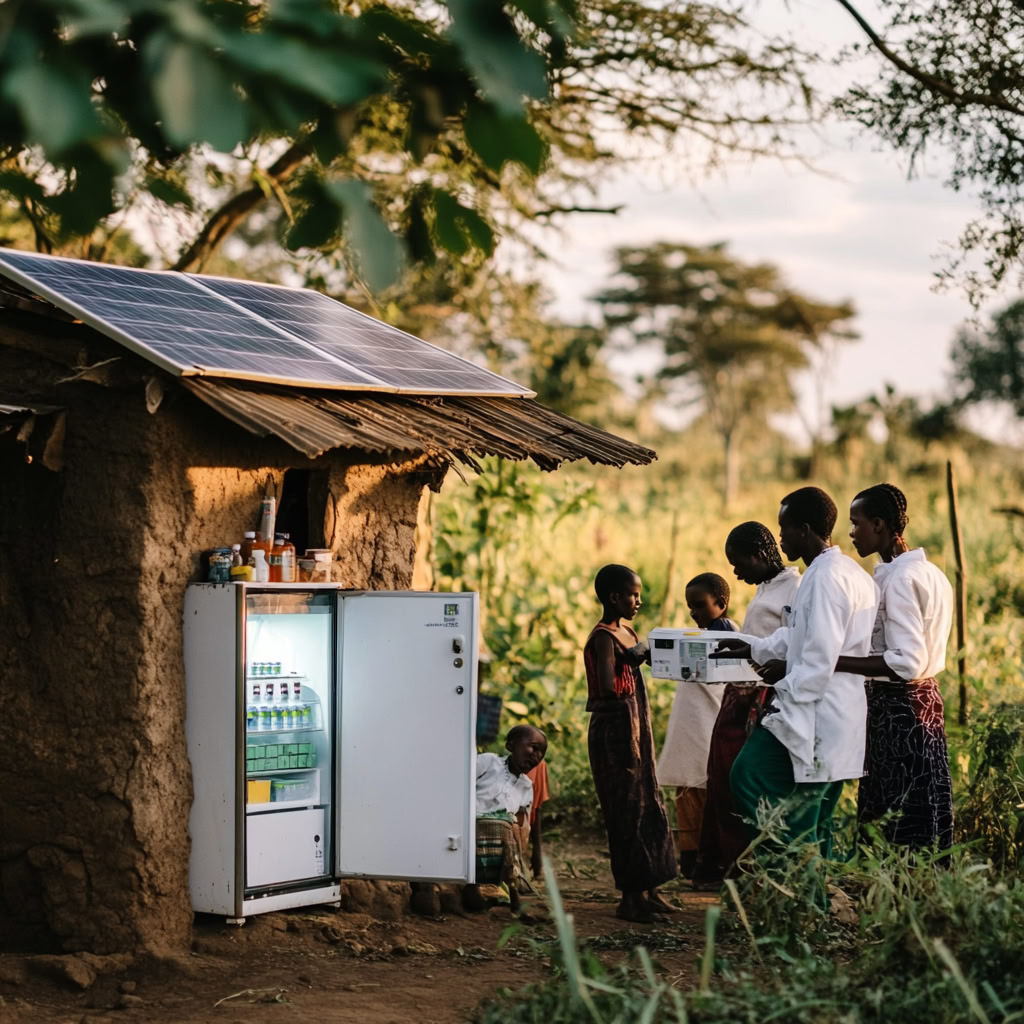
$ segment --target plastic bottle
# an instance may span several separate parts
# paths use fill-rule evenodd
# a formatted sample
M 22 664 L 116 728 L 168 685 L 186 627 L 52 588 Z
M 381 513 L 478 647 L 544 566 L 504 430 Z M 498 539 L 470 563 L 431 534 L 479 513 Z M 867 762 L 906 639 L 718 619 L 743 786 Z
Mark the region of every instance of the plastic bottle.
M 280 686 L 279 710 L 280 709 L 280 724 L 279 728 L 290 728 L 292 724 L 292 709 L 289 702 L 289 692 L 286 682 Z
M 265 552 L 261 549 L 253 549 L 254 582 L 269 582 L 269 566 L 265 556 Z
M 296 550 L 294 546 L 290 541 L 290 535 L 287 533 L 282 534 L 284 542 L 283 546 L 282 565 L 282 582 L 293 583 L 297 581 L 297 567 Z
M 272 496 L 267 496 L 262 499 L 261 512 L 261 519 L 259 532 L 262 538 L 268 541 L 275 536 L 276 514 L 276 498 Z
M 251 558 L 256 539 L 256 531 L 245 531 L 244 538 L 240 546 L 241 565 L 252 565 Z
M 267 731 L 273 728 L 272 713 L 270 703 L 271 694 L 268 692 L 264 698 L 264 702 L 260 705 L 259 718 L 259 726 L 261 731 Z M 272 689 L 272 685 L 268 687 L 268 691 Z
M 260 688 L 259 683 L 254 683 L 252 687 L 252 693 L 250 701 L 247 707 L 247 730 L 253 731 L 259 728 L 260 692 Z
M 239 543 L 231 544 L 231 566 L 236 567 L 241 566 L 243 563 L 240 552 L 241 545 Z
M 282 569 L 284 554 L 284 539 L 282 535 L 277 535 L 270 553 L 269 564 L 269 582 L 283 582 L 282 575 Z

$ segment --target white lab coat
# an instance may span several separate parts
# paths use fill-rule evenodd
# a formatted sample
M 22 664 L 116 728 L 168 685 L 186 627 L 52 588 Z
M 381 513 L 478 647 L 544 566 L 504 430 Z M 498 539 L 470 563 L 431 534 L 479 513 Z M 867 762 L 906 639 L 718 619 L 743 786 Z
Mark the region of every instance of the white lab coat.
M 867 704 L 862 676 L 833 671 L 839 655 L 865 657 L 869 653 L 877 603 L 877 589 L 872 579 L 856 562 L 832 546 L 815 558 L 804 572 L 789 627 L 782 627 L 769 637 L 752 642 L 752 658 L 759 664 L 778 657 L 786 659 L 787 673 L 776 686 L 775 707 L 761 723 L 789 750 L 796 783 L 827 782 L 858 778 L 864 774 Z
M 748 606 L 741 631 L 745 634 L 756 637 L 769 637 L 779 626 L 788 624 L 802 577 L 796 567 L 787 567 L 770 580 L 757 585 L 755 594 Z
M 874 568 L 874 578 L 879 590 L 879 602 L 872 639 L 871 654 L 881 654 L 886 663 L 899 678 L 908 681 L 931 678 L 944 669 L 947 642 L 952 622 L 953 592 L 950 582 L 940 569 L 928 561 L 923 547 L 904 552 L 889 562 L 879 562 Z

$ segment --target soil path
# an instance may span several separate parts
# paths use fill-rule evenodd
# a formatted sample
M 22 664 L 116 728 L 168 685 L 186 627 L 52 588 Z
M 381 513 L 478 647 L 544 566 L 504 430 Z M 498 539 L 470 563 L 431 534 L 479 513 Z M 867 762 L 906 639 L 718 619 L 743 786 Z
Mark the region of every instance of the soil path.
M 523 926 L 499 949 L 499 941 L 513 920 L 507 908 L 498 907 L 477 915 L 446 914 L 432 920 L 409 914 L 391 923 L 327 908 L 311 908 L 252 919 L 241 929 L 209 916 L 197 918 L 192 954 L 170 963 L 139 965 L 101 975 L 84 991 L 41 975 L 38 963 L 14 956 L 0 956 L 0 1024 L 116 1024 L 129 1021 L 159 1024 L 293 1024 L 297 1020 L 362 1024 L 443 1024 L 473 1020 L 474 1009 L 501 989 L 515 989 L 548 976 L 553 927 L 548 921 Z M 691 981 L 702 948 L 705 910 L 715 899 L 672 882 L 664 891 L 681 908 L 678 914 L 655 926 L 627 925 L 614 916 L 616 897 L 599 839 L 549 842 L 547 851 L 555 864 L 566 910 L 572 914 L 578 935 L 607 963 L 616 962 L 639 943 L 650 949 L 662 974 L 681 984 Z

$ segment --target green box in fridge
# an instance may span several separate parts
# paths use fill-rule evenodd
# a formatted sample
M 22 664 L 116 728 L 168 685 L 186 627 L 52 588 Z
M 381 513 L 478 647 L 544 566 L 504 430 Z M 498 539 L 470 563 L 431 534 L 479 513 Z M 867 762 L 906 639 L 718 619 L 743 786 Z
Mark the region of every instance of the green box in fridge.
M 288 758 L 288 767 L 293 769 L 299 767 L 299 755 L 295 754 L 289 754 L 287 760 Z

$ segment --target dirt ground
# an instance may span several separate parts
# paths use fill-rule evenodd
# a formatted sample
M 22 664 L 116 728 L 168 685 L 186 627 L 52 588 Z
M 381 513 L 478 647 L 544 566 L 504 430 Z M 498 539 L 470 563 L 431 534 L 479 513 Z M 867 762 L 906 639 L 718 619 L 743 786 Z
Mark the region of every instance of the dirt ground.
M 501 988 L 515 989 L 547 976 L 553 926 L 544 920 L 523 926 L 500 950 L 499 941 L 513 919 L 506 907 L 496 907 L 479 914 L 445 913 L 433 919 L 408 914 L 394 922 L 328 908 L 316 907 L 252 918 L 241 928 L 228 926 L 220 919 L 201 915 L 195 922 L 192 952 L 175 961 L 134 963 L 112 958 L 70 958 L 0 956 L 0 1024 L 116 1024 L 122 1022 L 249 1024 L 293 1024 L 298 1019 L 366 1024 L 438 1024 L 472 1020 L 474 1009 Z M 703 944 L 704 912 L 716 896 L 694 893 L 677 881 L 664 889 L 681 910 L 666 921 L 652 926 L 628 925 L 614 916 L 616 897 L 600 839 L 566 840 L 553 836 L 546 849 L 556 868 L 563 899 L 579 934 L 607 964 L 617 962 L 636 944 L 648 945 L 663 976 L 684 984 L 692 979 Z

